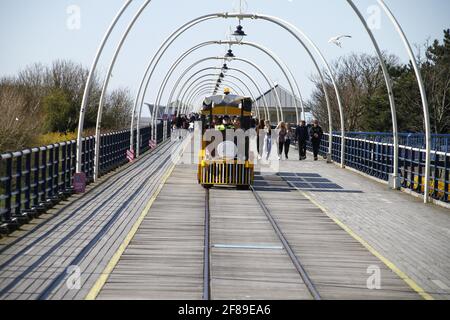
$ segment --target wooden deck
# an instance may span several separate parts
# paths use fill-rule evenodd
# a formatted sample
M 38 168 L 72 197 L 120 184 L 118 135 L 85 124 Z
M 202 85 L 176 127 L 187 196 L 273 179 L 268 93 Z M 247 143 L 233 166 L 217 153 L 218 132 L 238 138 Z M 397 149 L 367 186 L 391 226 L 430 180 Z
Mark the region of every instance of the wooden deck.
M 140 228 L 100 293 L 98 299 L 201 299 L 203 287 L 202 273 L 203 269 L 204 198 L 205 192 L 195 181 L 196 166 L 176 166 L 176 168 L 157 198 Z M 285 182 L 281 176 L 258 177 L 257 191 L 276 220 L 297 256 L 303 264 L 311 279 L 324 299 L 421 299 L 419 295 L 379 260 L 330 219 L 327 215 Z M 211 274 L 210 283 L 212 299 L 313 299 L 263 211 L 251 191 L 239 191 L 233 188 L 213 188 L 210 193 L 210 213 L 211 243 L 210 260 Z M 381 289 L 368 289 L 367 284 L 372 268 L 380 271 Z

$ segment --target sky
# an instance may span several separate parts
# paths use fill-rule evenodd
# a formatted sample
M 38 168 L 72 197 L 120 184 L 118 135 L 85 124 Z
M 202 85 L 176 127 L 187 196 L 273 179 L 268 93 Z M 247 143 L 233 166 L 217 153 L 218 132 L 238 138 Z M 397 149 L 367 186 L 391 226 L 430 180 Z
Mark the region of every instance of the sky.
M 109 25 L 125 0 L 0 0 L 0 76 L 13 76 L 28 65 L 35 63 L 49 64 L 56 59 L 68 59 L 90 68 L 100 42 Z M 163 41 L 175 30 L 186 22 L 205 14 L 220 12 L 236 12 L 239 7 L 239 0 L 153 0 L 142 14 L 126 40 L 115 64 L 109 90 L 127 86 L 134 97 L 147 65 Z M 312 39 L 330 62 L 340 57 L 353 53 L 374 53 L 373 47 L 359 20 L 345 0 L 247 0 L 244 4 L 245 13 L 257 13 L 276 16 L 293 24 Z M 314 71 L 314 65 L 298 41 L 282 28 L 266 21 L 254 20 L 244 20 L 242 24 L 247 35 L 245 40 L 257 43 L 271 49 L 289 66 L 300 86 L 304 98 L 308 100 L 313 88 L 310 78 Z M 412 45 L 421 44 L 428 40 L 442 39 L 444 29 L 450 28 L 450 0 L 385 0 L 398 19 Z M 205 41 L 227 39 L 231 29 L 235 29 L 238 23 L 237 19 L 214 19 L 197 25 L 186 32 L 173 43 L 160 61 L 145 97 L 145 102 L 154 103 L 162 80 L 170 67 L 181 54 L 195 45 Z M 408 61 L 408 56 L 402 43 L 392 24 L 374 0 L 353 0 L 372 28 L 382 50 L 396 55 L 404 62 Z M 114 51 L 128 24 L 144 1 L 134 0 L 122 17 L 113 32 L 100 58 L 98 70 L 104 74 L 108 68 Z M 233 46 L 236 56 L 251 60 L 263 69 L 273 81 L 289 87 L 281 71 L 271 59 L 256 49 L 244 46 Z M 166 104 L 170 92 L 175 81 L 186 68 L 196 61 L 205 57 L 223 56 L 228 48 L 222 45 L 214 45 L 203 48 L 188 56 L 174 73 L 163 96 L 162 104 Z M 270 88 L 263 78 L 253 67 L 235 60 L 229 65 L 244 70 L 265 90 Z M 328 42 L 331 37 L 344 34 L 351 35 L 352 39 L 345 39 L 342 48 Z M 221 62 L 213 60 L 200 64 L 195 70 L 211 66 L 220 66 Z M 249 81 L 242 78 L 257 95 L 257 91 L 250 85 Z

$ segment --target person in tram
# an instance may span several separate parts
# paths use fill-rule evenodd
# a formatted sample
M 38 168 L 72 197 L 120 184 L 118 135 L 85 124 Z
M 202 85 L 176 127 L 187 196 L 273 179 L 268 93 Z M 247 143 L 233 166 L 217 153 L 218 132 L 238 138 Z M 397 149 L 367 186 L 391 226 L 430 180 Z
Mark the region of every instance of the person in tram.
M 239 117 L 235 117 L 233 120 L 233 123 L 234 129 L 241 129 L 241 122 Z

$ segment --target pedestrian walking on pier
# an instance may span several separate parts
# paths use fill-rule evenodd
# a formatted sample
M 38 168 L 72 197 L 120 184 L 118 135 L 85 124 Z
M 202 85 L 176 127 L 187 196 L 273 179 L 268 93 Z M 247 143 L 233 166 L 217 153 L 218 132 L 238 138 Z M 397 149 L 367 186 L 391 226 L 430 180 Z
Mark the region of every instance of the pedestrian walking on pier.
M 305 160 L 306 158 L 307 143 L 309 140 L 309 131 L 307 126 L 306 125 L 306 121 L 302 120 L 299 125 L 296 129 L 295 135 L 298 143 L 299 156 L 299 160 Z
M 318 155 L 320 147 L 321 140 L 323 136 L 323 131 L 319 124 L 318 120 L 314 120 L 313 125 L 310 130 L 311 140 L 312 143 L 314 156 L 314 160 L 317 161 L 318 159 Z

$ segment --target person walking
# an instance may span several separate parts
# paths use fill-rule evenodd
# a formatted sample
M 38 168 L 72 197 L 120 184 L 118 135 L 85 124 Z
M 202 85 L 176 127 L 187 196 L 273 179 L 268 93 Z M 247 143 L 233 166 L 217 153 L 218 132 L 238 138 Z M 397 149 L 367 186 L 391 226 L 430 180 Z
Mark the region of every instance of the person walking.
M 290 159 L 289 158 L 289 152 L 291 143 L 294 138 L 294 135 L 292 130 L 290 124 L 288 124 L 286 125 L 287 133 L 284 147 L 286 160 Z
M 272 145 L 272 129 L 270 121 L 266 120 L 265 123 L 264 132 L 265 134 L 264 143 L 267 155 L 266 156 L 266 160 L 270 160 L 269 159 L 271 153 Z
M 299 125 L 296 129 L 295 135 L 298 143 L 299 156 L 299 160 L 305 160 L 306 158 L 306 153 L 307 143 L 309 140 L 309 131 L 307 126 L 306 125 L 306 121 L 302 120 Z
M 278 126 L 277 125 L 277 130 L 279 130 L 278 135 L 278 160 L 281 160 L 284 147 L 286 141 L 287 131 L 286 125 L 285 122 L 280 122 Z
M 256 127 L 257 145 L 258 159 L 261 159 L 263 151 L 260 144 L 261 143 L 261 139 L 260 136 L 264 134 L 265 124 L 265 122 L 262 118 L 259 122 L 257 127 Z
M 310 130 L 311 140 L 313 148 L 314 157 L 314 161 L 318 161 L 318 155 L 320 147 L 321 140 L 323 136 L 323 131 L 319 124 L 318 120 L 314 120 L 313 125 Z

